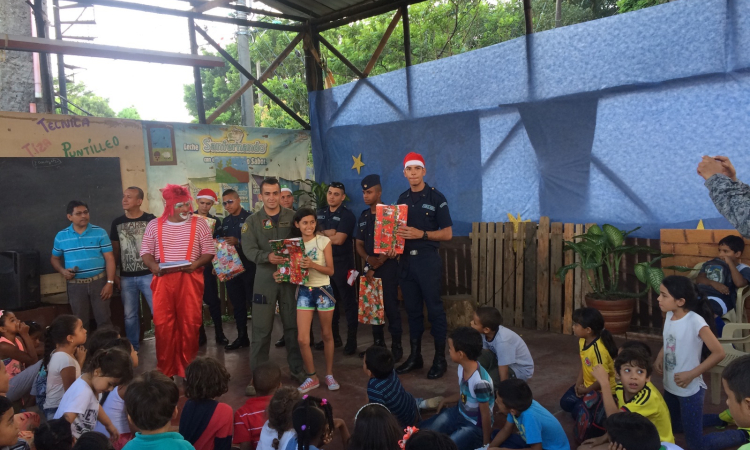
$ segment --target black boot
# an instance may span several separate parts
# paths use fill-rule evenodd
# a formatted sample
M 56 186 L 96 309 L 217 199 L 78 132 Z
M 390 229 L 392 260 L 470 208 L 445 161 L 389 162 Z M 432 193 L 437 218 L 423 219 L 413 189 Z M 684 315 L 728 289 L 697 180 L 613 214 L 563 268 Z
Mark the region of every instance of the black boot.
M 423 368 L 423 361 L 421 353 L 421 339 L 411 339 L 410 342 L 411 352 L 405 363 L 400 366 L 396 369 L 397 374 L 404 374 L 414 370 Z
M 356 353 L 357 349 L 357 340 L 356 331 L 352 332 L 353 331 L 348 331 L 347 341 L 343 353 L 345 355 L 352 355 Z
M 248 336 L 246 328 L 245 330 L 239 331 L 237 339 L 230 344 L 226 345 L 224 348 L 229 351 L 234 350 L 241 348 L 246 348 L 250 346 L 250 342 Z
M 205 330 L 205 328 L 202 324 L 199 330 L 199 347 L 206 345 L 207 341 L 207 336 Z
M 224 346 L 228 344 L 230 343 L 224 334 L 223 331 L 222 323 L 220 322 L 219 321 L 217 325 L 215 322 L 215 341 L 217 346 Z
M 401 335 L 392 335 L 392 344 L 391 351 L 395 362 L 400 361 L 403 356 L 403 349 L 401 341 Z
M 436 339 L 435 344 L 435 354 L 432 366 L 429 371 L 427 377 L 429 379 L 437 379 L 443 376 L 447 370 L 447 362 L 445 356 L 445 340 L 437 341 Z
M 279 348 L 284 347 L 285 347 L 285 339 L 283 335 L 282 336 L 275 344 L 275 347 Z
M 383 332 L 382 327 L 376 326 L 373 329 L 373 337 L 374 339 L 373 346 L 377 346 L 387 348 L 385 341 Z M 359 353 L 359 358 L 364 358 L 366 350 Z

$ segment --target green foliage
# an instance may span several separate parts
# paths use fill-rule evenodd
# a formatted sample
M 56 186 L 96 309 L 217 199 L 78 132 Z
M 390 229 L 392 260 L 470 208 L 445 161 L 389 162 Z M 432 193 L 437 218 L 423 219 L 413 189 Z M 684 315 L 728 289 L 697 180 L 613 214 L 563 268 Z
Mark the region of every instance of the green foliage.
M 658 292 L 661 281 L 664 277 L 662 269 L 653 265 L 662 259 L 674 255 L 662 254 L 659 250 L 645 246 L 625 245 L 625 238 L 637 229 L 626 232 L 606 223 L 601 228 L 597 225 L 590 226 L 586 234 L 575 236 L 573 241 L 565 241 L 564 251 L 572 251 L 580 257 L 580 261 L 560 268 L 556 275 L 560 279 L 564 281 L 565 274 L 570 270 L 581 267 L 591 288 L 593 297 L 599 299 L 613 299 L 627 297 L 639 297 L 645 295 L 651 288 Z M 620 271 L 622 259 L 626 254 L 635 255 L 642 254 L 651 255 L 651 261 L 639 263 L 633 268 L 637 278 L 646 285 L 645 291 L 635 293 L 623 292 L 619 291 Z M 690 270 L 685 268 L 669 267 L 678 270 Z
M 71 84 L 67 84 L 67 99 L 75 105 L 69 105 L 70 114 L 83 115 L 87 112 L 96 117 L 101 117 L 131 119 L 140 120 L 140 117 L 135 107 L 131 106 L 122 110 L 116 114 L 109 104 L 109 99 L 100 97 L 87 88 L 83 82 Z M 55 77 L 54 82 L 55 92 L 59 92 L 58 80 Z M 61 114 L 61 109 L 57 108 L 56 113 Z M 83 108 L 86 112 L 80 110 Z
M 667 2 L 669 0 L 619 0 L 617 4 L 620 13 L 624 13 L 662 4 Z
M 324 182 L 317 182 L 313 180 L 303 180 L 299 179 L 294 181 L 297 183 L 307 185 L 310 190 L 297 190 L 292 194 L 298 202 L 301 195 L 307 195 L 311 198 L 313 206 L 316 210 L 324 208 L 328 206 L 327 201 L 327 196 L 328 184 Z

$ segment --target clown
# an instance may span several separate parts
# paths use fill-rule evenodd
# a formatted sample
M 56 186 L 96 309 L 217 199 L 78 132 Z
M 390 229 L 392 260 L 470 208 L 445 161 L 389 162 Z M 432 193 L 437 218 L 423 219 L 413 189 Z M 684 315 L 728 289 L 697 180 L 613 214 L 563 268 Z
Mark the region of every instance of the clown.
M 140 253 L 144 262 L 154 275 L 151 285 L 153 293 L 153 309 L 158 369 L 167 376 L 185 376 L 185 368 L 196 356 L 198 349 L 199 329 L 202 323 L 202 300 L 204 289 L 203 267 L 211 261 L 215 254 L 215 246 L 207 222 L 196 216 L 191 216 L 192 200 L 188 189 L 177 185 L 167 185 L 162 191 L 165 207 L 162 217 L 149 223 L 145 231 Z M 159 263 L 183 261 L 187 260 L 191 264 L 175 269 L 162 269 Z

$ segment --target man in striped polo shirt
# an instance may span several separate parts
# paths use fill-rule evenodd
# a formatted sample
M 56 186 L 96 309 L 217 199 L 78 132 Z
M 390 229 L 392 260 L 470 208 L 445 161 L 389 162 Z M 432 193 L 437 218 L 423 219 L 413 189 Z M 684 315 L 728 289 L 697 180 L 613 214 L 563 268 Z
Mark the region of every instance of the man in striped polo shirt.
M 89 308 L 92 307 L 97 327 L 111 325 L 110 300 L 112 295 L 116 266 L 110 240 L 105 230 L 95 225 L 90 224 L 90 216 L 87 204 L 80 201 L 74 200 L 67 205 L 67 217 L 72 223 L 69 227 L 57 233 L 52 250 L 51 263 L 54 269 L 65 277 L 69 302 L 73 313 L 80 318 L 85 328 L 89 329 Z

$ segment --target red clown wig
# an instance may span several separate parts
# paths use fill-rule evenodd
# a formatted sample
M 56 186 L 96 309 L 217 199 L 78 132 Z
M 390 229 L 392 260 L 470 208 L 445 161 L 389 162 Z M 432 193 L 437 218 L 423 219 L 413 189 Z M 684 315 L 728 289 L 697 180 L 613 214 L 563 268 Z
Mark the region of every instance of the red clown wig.
M 167 184 L 162 191 L 162 195 L 165 203 L 165 208 L 160 220 L 162 221 L 166 221 L 168 217 L 173 214 L 175 205 L 178 203 L 190 202 L 192 208 L 192 198 L 189 189 L 179 185 Z

